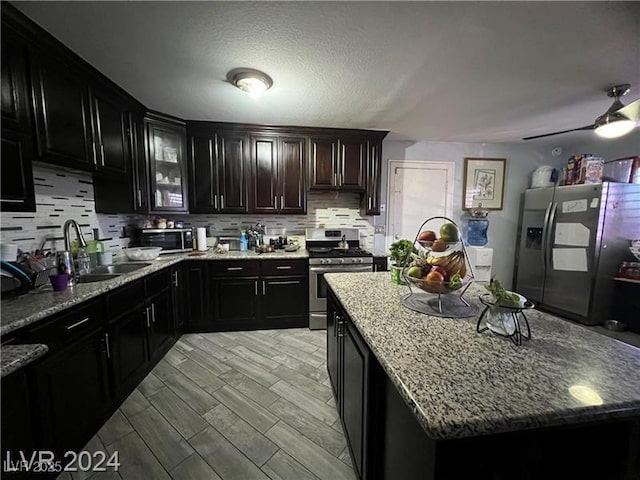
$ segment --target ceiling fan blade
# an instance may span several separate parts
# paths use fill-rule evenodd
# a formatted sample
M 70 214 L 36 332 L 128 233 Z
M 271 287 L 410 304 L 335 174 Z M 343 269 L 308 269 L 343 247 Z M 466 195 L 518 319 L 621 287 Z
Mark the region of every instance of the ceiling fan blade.
M 640 117 L 640 98 L 639 98 L 618 110 L 616 111 L 637 122 Z
M 591 125 L 581 127 L 567 130 L 544 134 L 533 136 L 523 138 L 523 140 L 529 140 L 541 138 L 555 135 L 576 131 L 587 130 L 591 130 L 595 127 L 592 123 Z

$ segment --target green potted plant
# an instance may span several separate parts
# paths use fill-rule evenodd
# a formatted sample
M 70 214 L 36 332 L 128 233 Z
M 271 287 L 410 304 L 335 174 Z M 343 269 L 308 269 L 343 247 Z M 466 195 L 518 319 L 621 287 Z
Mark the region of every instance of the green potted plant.
M 514 310 L 523 305 L 526 300 L 525 298 L 516 293 L 506 290 L 496 278 L 492 277 L 489 284 L 485 285 L 485 289 L 492 294 L 492 301 L 486 316 L 487 326 L 493 331 L 505 335 L 512 335 L 515 331 L 516 327 L 512 314 Z
M 406 239 L 401 239 L 394 242 L 390 245 L 390 255 L 392 263 L 390 267 L 392 283 L 403 285 L 407 283 L 402 279 L 402 269 L 411 262 L 411 254 L 413 251 L 413 242 Z

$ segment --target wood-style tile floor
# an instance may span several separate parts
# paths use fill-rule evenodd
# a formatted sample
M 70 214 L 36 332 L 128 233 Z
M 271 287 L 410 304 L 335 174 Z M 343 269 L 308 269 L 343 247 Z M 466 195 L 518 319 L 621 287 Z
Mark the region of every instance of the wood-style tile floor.
M 355 479 L 326 371 L 326 332 L 301 329 L 247 332 L 185 334 L 85 447 L 86 451 L 119 452 L 120 469 L 116 472 L 60 476 L 63 480 L 91 477 L 128 480 L 157 479 L 249 480 L 254 479 Z

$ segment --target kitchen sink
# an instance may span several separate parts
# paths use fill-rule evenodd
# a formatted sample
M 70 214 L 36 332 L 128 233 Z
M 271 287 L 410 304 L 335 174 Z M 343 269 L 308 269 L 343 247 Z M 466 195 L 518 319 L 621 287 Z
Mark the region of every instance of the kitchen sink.
M 120 274 L 129 273 L 143 268 L 152 264 L 150 263 L 120 263 L 112 265 L 106 266 L 99 266 L 93 269 L 90 275 L 99 274 Z
M 89 283 L 103 281 L 112 279 L 121 276 L 121 273 L 90 273 L 88 274 L 80 275 L 77 280 L 78 283 Z
M 123 274 L 130 273 L 148 266 L 152 263 L 120 263 L 108 266 L 99 266 L 93 269 L 91 273 L 79 276 L 78 283 L 90 283 L 108 280 L 119 277 Z

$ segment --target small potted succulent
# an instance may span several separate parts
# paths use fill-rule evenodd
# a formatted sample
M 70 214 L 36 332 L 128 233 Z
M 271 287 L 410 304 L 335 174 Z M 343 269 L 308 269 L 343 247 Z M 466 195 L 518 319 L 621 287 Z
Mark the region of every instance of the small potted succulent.
M 390 245 L 390 256 L 392 262 L 390 268 L 392 282 L 401 285 L 405 285 L 406 283 L 402 277 L 402 269 L 411 262 L 411 254 L 413 251 L 413 242 L 406 239 L 401 239 L 394 242 Z

